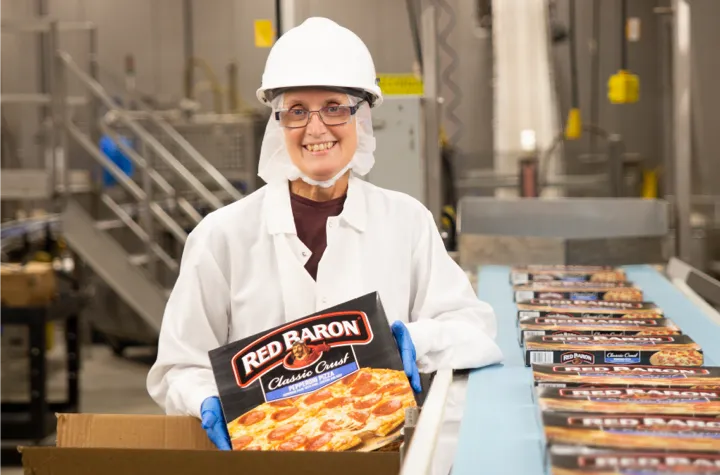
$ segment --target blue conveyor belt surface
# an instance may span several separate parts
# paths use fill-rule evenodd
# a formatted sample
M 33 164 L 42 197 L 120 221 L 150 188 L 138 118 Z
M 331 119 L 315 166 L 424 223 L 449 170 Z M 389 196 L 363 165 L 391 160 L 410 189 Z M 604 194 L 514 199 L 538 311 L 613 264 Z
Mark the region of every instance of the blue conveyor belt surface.
M 504 364 L 474 370 L 469 377 L 466 406 L 460 430 L 458 446 L 452 475 L 543 475 L 543 437 L 538 411 L 532 400 L 532 376 L 530 368 L 525 368 L 522 351 L 518 344 L 515 325 L 516 311 L 509 279 L 509 268 L 502 266 L 486 266 L 481 269 L 478 278 L 478 297 L 492 305 L 497 315 L 498 331 L 497 341 L 504 353 Z M 704 349 L 707 365 L 720 365 L 720 328 L 656 270 L 648 266 L 627 266 L 628 277 L 645 292 L 646 300 L 653 301 Z

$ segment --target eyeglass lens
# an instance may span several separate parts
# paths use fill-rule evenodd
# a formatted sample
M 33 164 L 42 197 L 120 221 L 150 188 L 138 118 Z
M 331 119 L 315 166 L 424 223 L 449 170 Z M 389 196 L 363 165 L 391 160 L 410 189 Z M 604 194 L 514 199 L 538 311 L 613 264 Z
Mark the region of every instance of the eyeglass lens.
M 351 115 L 351 107 L 342 105 L 335 105 L 321 108 L 318 112 L 321 119 L 325 125 L 340 125 L 346 123 L 349 119 Z M 280 124 L 286 127 L 301 127 L 308 124 L 311 112 L 302 108 L 295 108 L 289 110 L 281 111 L 279 114 Z

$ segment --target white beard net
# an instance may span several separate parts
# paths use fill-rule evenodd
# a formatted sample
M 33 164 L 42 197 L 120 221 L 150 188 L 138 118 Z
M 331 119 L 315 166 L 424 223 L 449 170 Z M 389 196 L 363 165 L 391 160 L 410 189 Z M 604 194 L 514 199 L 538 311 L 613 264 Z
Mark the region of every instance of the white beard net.
M 273 112 L 267 124 L 261 147 L 258 171 L 258 176 L 268 184 L 284 181 L 293 181 L 299 178 L 309 184 L 324 187 L 330 187 L 350 169 L 355 175 L 364 176 L 371 170 L 375 162 L 373 153 L 376 146 L 376 142 L 373 133 L 371 114 L 369 104 L 364 103 L 350 120 L 356 123 L 357 137 L 357 147 L 354 155 L 350 162 L 331 179 L 321 182 L 312 179 L 304 175 L 293 163 L 286 147 L 283 129 L 275 118 L 274 111 L 278 110 L 283 105 L 283 93 L 272 100 L 272 108 Z M 347 95 L 350 105 L 356 105 L 361 100 L 353 96 Z

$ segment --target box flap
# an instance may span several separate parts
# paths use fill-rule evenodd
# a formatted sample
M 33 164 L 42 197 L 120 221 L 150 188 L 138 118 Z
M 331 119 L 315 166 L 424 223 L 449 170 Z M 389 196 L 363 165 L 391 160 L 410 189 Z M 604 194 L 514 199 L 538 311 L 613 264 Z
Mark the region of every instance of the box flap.
M 398 453 L 389 452 L 377 453 L 345 452 L 274 452 L 171 450 L 80 448 L 28 447 L 22 450 L 24 472 L 36 475 L 127 475 L 156 475 L 162 473 L 177 475 L 193 474 L 234 475 L 242 474 L 265 475 L 277 475 L 281 473 L 296 475 L 317 475 L 321 473 L 334 473 L 340 471 L 344 475 L 398 475 L 400 465 Z
M 57 435 L 57 447 L 147 448 L 156 449 L 216 449 L 209 440 L 198 419 L 188 416 L 138 415 L 90 414 L 58 414 Z

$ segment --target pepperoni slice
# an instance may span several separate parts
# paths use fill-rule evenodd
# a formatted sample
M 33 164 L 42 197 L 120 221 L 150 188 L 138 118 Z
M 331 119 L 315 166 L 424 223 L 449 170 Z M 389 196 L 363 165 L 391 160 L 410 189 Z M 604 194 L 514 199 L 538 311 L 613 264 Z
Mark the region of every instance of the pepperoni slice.
M 322 434 L 312 438 L 307 445 L 306 449 L 311 451 L 313 450 L 317 450 L 321 448 L 329 442 L 333 438 L 333 434 L 329 432 L 326 432 Z
M 354 396 L 365 396 L 373 392 L 378 388 L 378 384 L 372 382 L 368 382 L 361 385 L 354 385 L 351 394 Z
M 274 407 L 293 407 L 294 401 L 297 398 L 289 398 L 291 399 L 286 399 L 274 401 L 270 402 L 269 404 Z
M 239 423 L 246 426 L 249 426 L 257 423 L 264 419 L 266 415 L 264 412 L 255 410 L 247 413 L 239 418 Z
M 401 387 L 394 390 L 390 392 L 390 395 L 402 395 L 407 394 L 411 392 L 411 388 L 407 386 L 401 385 Z
M 354 381 L 352 385 L 355 387 L 363 385 L 371 381 L 372 377 L 370 373 L 364 372 L 360 372 L 357 377 Z
M 284 442 L 278 446 L 278 450 L 287 451 L 296 450 L 300 448 L 307 443 L 308 439 L 306 436 L 297 434 L 288 440 L 289 441 Z
M 341 426 L 334 420 L 327 420 L 321 425 L 320 430 L 324 432 L 332 432 L 341 429 Z
M 364 424 L 368 419 L 370 415 L 366 412 L 360 411 L 353 411 L 348 414 L 348 416 L 359 422 Z
M 309 405 L 328 399 L 332 397 L 332 392 L 327 388 L 316 392 L 312 394 L 305 399 L 305 403 Z
M 277 441 L 285 439 L 288 435 L 296 431 L 299 427 L 293 424 L 287 424 L 277 428 L 270 432 L 267 436 L 269 440 Z
M 247 446 L 253 441 L 253 437 L 252 437 L 248 435 L 243 435 L 241 436 L 233 439 L 232 442 L 232 446 L 234 450 L 241 450 L 245 448 Z
M 331 400 L 325 403 L 324 407 L 327 408 L 333 408 L 341 406 L 349 402 L 350 398 L 348 397 L 339 397 Z
M 343 378 L 343 384 L 347 385 L 351 385 L 360 373 L 358 372 L 356 372 L 352 374 Z
M 404 384 L 398 383 L 390 383 L 381 387 L 378 392 L 382 394 L 394 391 L 405 386 Z
M 377 407 L 373 410 L 373 414 L 381 416 L 384 415 L 388 415 L 393 413 L 398 410 L 402 407 L 402 402 L 398 399 L 393 399 L 383 403 Z
M 372 394 L 366 398 L 357 401 L 352 405 L 356 409 L 366 409 L 371 407 L 378 403 L 382 398 L 381 394 L 376 393 Z
M 281 409 L 277 411 L 272 415 L 272 419 L 278 422 L 285 420 L 296 414 L 300 410 L 295 407 L 289 407 L 287 408 Z
M 260 451 L 262 450 L 260 446 L 251 446 L 253 447 L 248 447 L 242 450 L 249 451 Z

